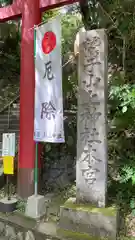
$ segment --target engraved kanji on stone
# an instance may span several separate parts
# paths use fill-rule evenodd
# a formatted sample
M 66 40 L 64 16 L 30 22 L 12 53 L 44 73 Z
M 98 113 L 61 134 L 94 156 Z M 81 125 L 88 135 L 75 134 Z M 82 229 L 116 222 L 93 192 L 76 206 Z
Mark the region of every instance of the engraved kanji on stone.
M 88 77 L 86 82 L 86 80 L 83 80 L 82 82 L 86 87 L 87 88 L 89 93 L 91 94 L 92 92 L 91 88 L 92 86 L 97 87 L 98 87 L 99 84 L 101 80 L 101 78 L 99 77 L 94 76 L 94 75 L 95 74 L 91 73 L 87 75 L 89 75 L 89 79 Z
M 99 77 L 95 77 L 93 84 L 94 87 L 97 87 L 101 80 L 101 78 Z
M 96 64 L 101 64 L 100 60 L 99 59 L 99 50 L 95 48 L 95 49 L 90 50 L 92 51 L 87 51 L 85 55 L 85 60 L 84 67 L 88 67 Z
M 86 82 L 86 80 L 81 81 L 85 84 L 86 88 L 90 88 L 92 85 L 92 81 L 94 76 L 93 73 L 90 72 L 88 75 L 89 75 L 89 79 L 88 77 Z M 92 91 L 91 88 L 89 92 L 91 95 Z
M 94 69 L 94 66 L 97 65 L 101 65 L 101 63 L 99 59 L 99 50 L 95 50 L 91 51 L 91 53 L 87 52 L 85 54 L 85 59 L 83 67 L 84 67 L 84 72 L 88 75 L 92 74 Z
M 80 122 L 84 122 L 84 125 L 86 129 L 89 123 L 91 126 L 91 127 L 95 126 L 96 121 L 98 120 L 101 115 L 101 112 L 97 112 L 96 110 L 96 106 L 100 105 L 100 102 L 99 101 L 95 101 L 91 102 L 90 99 L 88 103 L 84 103 L 80 105 L 82 109 L 82 112 L 80 114 Z M 94 96 L 94 95 L 95 94 L 91 95 Z M 89 98 L 92 99 L 92 98 L 93 97 Z
M 101 140 L 98 139 L 99 133 L 96 129 L 97 128 L 92 128 L 90 132 L 90 138 L 92 138 L 88 140 L 89 144 L 95 143 L 99 143 L 100 145 L 101 141 Z
M 87 38 L 86 41 L 84 41 L 82 45 L 83 45 L 84 51 L 84 63 L 83 65 L 84 69 L 84 73 L 90 78 L 87 78 L 89 82 L 83 81 L 86 85 L 86 88 L 90 88 L 93 85 L 97 86 L 99 82 L 98 83 L 99 78 L 94 74 L 94 67 L 97 65 L 101 65 L 100 58 L 100 52 L 98 47 L 100 46 L 101 42 L 100 38 L 96 37 L 95 37 L 91 39 Z
M 91 104 L 91 102 L 82 104 L 81 107 L 82 107 L 82 111 L 80 115 L 81 122 L 82 121 L 86 120 L 85 119 L 87 120 L 91 120 L 93 123 L 93 121 L 97 121 L 101 115 L 101 112 L 96 112 L 96 109 L 95 105 L 97 105 L 101 104 L 97 101 L 96 103 L 95 101 L 93 105 L 93 101 Z
M 102 161 L 102 160 L 93 155 L 94 154 L 96 149 L 92 149 L 92 144 L 91 146 L 89 143 L 88 148 L 87 150 L 84 150 L 84 158 L 80 161 L 83 162 L 87 162 L 89 165 L 93 165 Z
M 90 133 L 90 129 L 85 127 L 83 132 L 80 133 L 80 140 L 86 144 L 88 142 Z
M 91 185 L 95 183 L 96 181 L 96 173 L 100 171 L 99 170 L 95 168 L 93 168 L 90 166 L 89 165 L 87 169 L 82 169 L 82 175 L 83 175 L 85 180 L 88 185 Z
M 88 38 L 88 36 L 84 42 L 83 41 L 83 46 L 85 50 L 92 51 L 90 50 L 96 47 L 99 47 L 101 44 L 101 39 L 98 37 L 96 36 L 92 38 Z
M 88 151 L 84 150 L 85 157 L 82 159 L 82 162 L 86 162 L 91 165 L 93 165 L 102 161 L 102 160 L 98 158 L 93 155 L 92 150 L 91 153 L 88 149 Z

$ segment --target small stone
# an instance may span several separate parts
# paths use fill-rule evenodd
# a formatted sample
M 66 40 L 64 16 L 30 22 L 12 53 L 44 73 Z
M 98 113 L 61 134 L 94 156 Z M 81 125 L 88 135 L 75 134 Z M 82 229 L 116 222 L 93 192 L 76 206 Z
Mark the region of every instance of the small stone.
M 8 240 L 8 237 L 2 237 L 4 236 L 0 237 L 0 240 Z
M 16 234 L 14 228 L 8 225 L 6 225 L 6 232 L 5 236 L 10 237 L 10 239 L 16 239 Z
M 18 232 L 17 235 L 17 240 L 23 240 L 23 232 Z
M 25 212 L 26 216 L 36 219 L 38 219 L 43 216 L 45 215 L 46 211 L 46 202 L 44 196 L 40 195 L 34 196 L 36 195 L 33 195 L 29 197 L 27 201 L 26 210 Z
M 35 240 L 35 238 L 34 234 L 30 231 L 28 231 L 27 233 L 26 231 L 25 240 Z
M 4 232 L 5 228 L 5 226 L 3 222 L 0 222 L 0 234 Z

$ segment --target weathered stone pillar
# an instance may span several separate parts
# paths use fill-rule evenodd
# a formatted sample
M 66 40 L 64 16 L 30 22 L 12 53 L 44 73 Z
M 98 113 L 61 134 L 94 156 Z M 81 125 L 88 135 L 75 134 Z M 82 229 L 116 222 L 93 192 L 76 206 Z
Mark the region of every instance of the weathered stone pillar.
M 78 92 L 78 99 L 77 132 L 77 163 L 76 174 L 77 196 L 77 202 L 88 202 L 93 204 L 99 207 L 104 207 L 106 203 L 107 177 L 107 134 L 106 130 L 107 124 L 107 114 L 106 110 L 107 102 L 107 76 L 108 72 L 107 65 L 107 38 L 104 30 L 100 29 L 101 30 L 93 30 L 86 32 L 82 32 L 79 37 L 79 60 L 78 69 L 79 73 L 78 75 L 79 79 Z
M 110 239 L 115 240 L 117 235 L 117 209 L 114 207 L 106 206 L 107 184 L 107 129 L 107 75 L 108 71 L 107 64 L 107 37 L 104 29 L 85 31 L 82 28 L 77 37 L 75 45 L 75 54 L 78 55 L 78 76 L 79 80 L 78 89 L 77 125 L 77 152 L 76 175 L 76 183 L 77 189 L 76 198 L 70 198 L 64 205 L 60 207 L 60 219 L 58 233 L 64 237 L 69 237 L 74 239 L 76 236 L 80 239 Z

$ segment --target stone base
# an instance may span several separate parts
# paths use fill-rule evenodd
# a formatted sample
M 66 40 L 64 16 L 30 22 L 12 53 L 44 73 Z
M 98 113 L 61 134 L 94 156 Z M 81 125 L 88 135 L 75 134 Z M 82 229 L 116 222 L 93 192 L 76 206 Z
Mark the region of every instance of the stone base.
M 16 198 L 12 198 L 9 200 L 8 201 L 7 197 L 6 197 L 0 200 L 0 212 L 7 213 L 9 213 L 15 211 L 17 207 L 17 202 L 18 202 Z
M 28 198 L 26 208 L 25 215 L 31 218 L 38 219 L 39 219 L 45 215 L 46 213 L 46 201 L 44 197 L 45 196 L 40 195 L 34 196 L 36 195 L 33 195 Z
M 76 199 L 72 198 L 71 198 L 64 204 L 65 205 L 60 207 L 60 219 L 58 227 L 58 235 L 61 236 L 73 239 L 82 239 L 80 240 L 86 239 L 93 240 L 108 239 L 115 240 L 117 235 L 118 223 L 118 212 L 116 208 L 115 207 L 99 208 L 94 207 L 89 204 L 76 204 Z

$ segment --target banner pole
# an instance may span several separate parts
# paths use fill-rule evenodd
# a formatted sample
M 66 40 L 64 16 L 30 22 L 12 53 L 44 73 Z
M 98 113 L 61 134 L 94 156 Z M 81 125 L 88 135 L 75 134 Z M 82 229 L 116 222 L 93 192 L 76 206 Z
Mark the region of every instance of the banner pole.
M 38 144 L 36 141 L 36 152 L 35 165 L 35 185 L 34 183 L 35 187 L 35 192 L 34 193 L 37 197 L 38 193 Z
M 34 195 L 37 196 L 38 194 L 38 142 L 36 142 L 36 146 L 34 147 L 36 147 L 35 156 L 35 161 L 34 176 Z M 35 64 L 36 52 L 36 29 L 34 25 L 34 62 Z
M 10 185 L 9 176 L 8 173 L 6 179 L 7 177 L 7 197 L 8 201 L 11 200 L 10 193 Z

